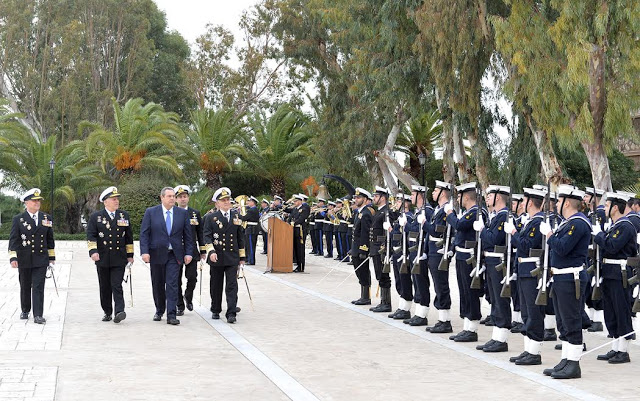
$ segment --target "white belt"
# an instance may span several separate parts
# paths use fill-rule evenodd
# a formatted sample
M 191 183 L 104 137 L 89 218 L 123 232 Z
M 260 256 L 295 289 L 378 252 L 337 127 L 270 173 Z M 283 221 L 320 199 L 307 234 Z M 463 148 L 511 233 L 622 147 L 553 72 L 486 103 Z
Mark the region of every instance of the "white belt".
M 324 220 L 315 220 L 316 223 L 328 223 L 328 221 Z
M 246 222 L 247 225 L 256 225 L 257 227 L 258 223 L 256 222 Z
M 474 249 L 472 248 L 464 248 L 457 246 L 455 248 L 456 252 L 470 253 L 474 253 Z
M 349 224 L 349 222 L 348 221 L 340 220 L 340 223 L 345 224 Z
M 312 225 L 315 225 L 315 222 L 311 222 L 308 224 Z
M 491 257 L 500 258 L 504 258 L 504 254 L 500 253 L 494 252 L 485 251 L 484 254 L 485 257 Z
M 518 258 L 518 260 L 519 263 L 538 263 L 540 262 L 540 258 L 538 257 L 522 257 Z
M 428 239 L 433 242 L 437 242 L 443 239 L 444 238 L 438 237 L 434 237 L 430 235 L 429 235 Z
M 568 274 L 572 274 L 576 275 L 584 269 L 584 266 L 580 266 L 578 267 L 558 268 L 553 267 L 551 268 L 551 272 L 555 275 Z
M 603 264 L 609 264 L 618 265 L 622 267 L 626 267 L 627 263 L 627 260 L 625 259 L 612 259 L 604 258 L 603 260 Z
M 353 228 L 353 224 L 348 224 L 348 228 Z

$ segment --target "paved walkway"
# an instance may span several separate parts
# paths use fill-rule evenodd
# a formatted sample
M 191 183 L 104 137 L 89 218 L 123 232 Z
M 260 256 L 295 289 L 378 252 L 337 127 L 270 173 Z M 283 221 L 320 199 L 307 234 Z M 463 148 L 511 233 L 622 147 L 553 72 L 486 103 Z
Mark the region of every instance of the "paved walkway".
M 128 318 L 121 323 L 102 322 L 95 268 L 89 260 L 84 242 L 58 241 L 56 275 L 59 294 L 55 293 L 51 279 L 47 280 L 45 295 L 45 327 L 19 320 L 18 273 L 8 265 L 7 241 L 0 241 L 0 399 L 47 400 L 309 400 L 397 400 L 437 398 L 457 399 L 472 397 L 479 399 L 640 399 L 635 374 L 640 348 L 634 343 L 631 348 L 632 364 L 613 366 L 595 360 L 596 352 L 586 356 L 581 363 L 583 379 L 563 382 L 542 376 L 541 369 L 555 365 L 560 358 L 560 352 L 553 350 L 554 343 L 544 343 L 542 366 L 518 367 L 508 362 L 508 358 L 521 352 L 523 336 L 514 334 L 509 337 L 510 353 L 488 354 L 475 350 L 475 344 L 459 344 L 448 340 L 448 335 L 435 335 L 370 312 L 367 307 L 357 307 L 348 302 L 360 294 L 351 266 L 342 264 L 325 277 L 334 261 L 308 255 L 307 274 L 263 274 L 267 260 L 262 254 L 257 257 L 257 266 L 244 268 L 254 302 L 249 301 L 244 281 L 240 281 L 239 302 L 243 309 L 235 325 L 209 319 L 208 270 L 204 274 L 202 305 L 195 298 L 196 310 L 180 318 L 181 324 L 175 327 L 151 319 L 154 312 L 148 267 L 136 258 L 133 275 L 134 306 L 130 308 L 128 288 L 125 292 Z M 607 341 L 606 335 L 589 333 L 586 338 L 590 349 Z M 453 311 L 457 310 L 455 272 L 451 269 Z M 482 343 L 490 338 L 490 329 L 482 326 L 479 335 Z M 428 319 L 435 323 L 438 313 L 432 308 Z M 452 322 L 457 333 L 462 327 L 458 318 Z M 394 309 L 398 298 L 393 294 Z

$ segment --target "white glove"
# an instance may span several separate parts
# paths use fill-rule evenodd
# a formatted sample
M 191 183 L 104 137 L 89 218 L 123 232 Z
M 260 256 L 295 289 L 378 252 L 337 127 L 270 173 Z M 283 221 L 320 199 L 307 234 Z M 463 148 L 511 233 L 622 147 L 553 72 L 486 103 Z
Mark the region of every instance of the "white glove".
M 401 227 L 404 227 L 407 223 L 407 219 L 405 214 L 403 214 L 398 218 L 398 222 Z
M 522 224 L 523 228 L 529 221 L 530 220 L 528 214 L 523 214 L 520 219 L 520 223 Z
M 514 273 L 510 276 L 509 281 L 516 281 L 517 279 L 517 273 Z
M 385 231 L 389 231 L 391 228 L 391 224 L 388 222 L 386 220 L 383 224 L 383 228 Z
M 511 221 L 507 221 L 504 225 L 504 229 L 505 233 L 511 234 L 516 230 L 515 226 Z
M 552 231 L 551 228 L 550 224 L 546 222 L 542 222 L 540 225 L 539 229 L 541 233 L 545 236 L 546 236 Z
M 473 229 L 478 232 L 482 231 L 484 229 L 485 225 L 483 221 L 481 220 L 475 220 L 473 224 Z
M 638 233 L 637 236 L 637 243 L 640 244 L 640 233 Z
M 592 225 L 592 232 L 594 236 L 597 235 L 602 232 L 602 230 L 600 224 L 596 224 Z
M 608 220 L 604 225 L 604 230 L 606 231 L 610 228 L 611 224 L 610 220 L 609 222 Z
M 424 224 L 426 220 L 426 215 L 425 217 L 424 213 L 420 213 L 417 218 L 418 223 L 421 225 L 423 225 Z
M 444 205 L 444 212 L 448 214 L 449 212 L 453 211 L 453 206 L 451 202 L 449 202 Z

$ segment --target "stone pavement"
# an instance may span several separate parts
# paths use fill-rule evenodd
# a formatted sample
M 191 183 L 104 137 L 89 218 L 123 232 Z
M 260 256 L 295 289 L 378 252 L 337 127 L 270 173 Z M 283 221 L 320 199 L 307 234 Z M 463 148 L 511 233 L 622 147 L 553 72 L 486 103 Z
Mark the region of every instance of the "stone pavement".
M 258 254 L 256 266 L 244 268 L 254 302 L 249 301 L 244 280 L 239 280 L 239 304 L 243 309 L 235 325 L 209 319 L 208 268 L 204 272 L 202 305 L 195 299 L 196 311 L 184 314 L 178 327 L 151 321 L 154 312 L 148 267 L 137 258 L 133 270 L 134 307 L 130 307 L 129 290 L 126 286 L 127 319 L 121 323 L 102 322 L 95 268 L 89 259 L 84 242 L 58 241 L 56 273 L 59 295 L 55 293 L 51 279 L 47 280 L 45 294 L 45 327 L 19 320 L 18 273 L 9 267 L 6 241 L 0 241 L 0 399 L 47 400 L 287 400 L 392 400 L 423 399 L 432 397 L 494 399 L 546 398 L 553 399 L 640 399 L 633 371 L 637 366 L 640 348 L 634 343 L 630 349 L 632 364 L 614 366 L 595 360 L 598 351 L 585 356 L 581 363 L 583 379 L 562 382 L 542 376 L 542 369 L 552 366 L 560 359 L 560 352 L 553 349 L 554 343 L 544 343 L 542 366 L 518 367 L 508 362 L 508 357 L 521 353 L 522 335 L 510 334 L 508 353 L 488 354 L 475 350 L 475 344 L 459 344 L 448 340 L 448 335 L 436 335 L 425 332 L 423 327 L 411 327 L 349 303 L 360 294 L 352 266 L 341 264 L 327 275 L 335 261 L 307 255 L 307 274 L 264 274 L 266 256 Z M 585 337 L 589 349 L 606 342 L 606 333 L 590 334 Z M 454 271 L 450 269 L 453 309 L 457 312 L 457 289 Z M 479 333 L 481 342 L 490 339 L 490 329 L 482 326 Z M 461 319 L 453 318 L 454 332 L 461 329 Z M 432 307 L 428 316 L 431 322 L 437 321 L 437 313 Z M 392 306 L 397 307 L 397 297 L 394 293 Z

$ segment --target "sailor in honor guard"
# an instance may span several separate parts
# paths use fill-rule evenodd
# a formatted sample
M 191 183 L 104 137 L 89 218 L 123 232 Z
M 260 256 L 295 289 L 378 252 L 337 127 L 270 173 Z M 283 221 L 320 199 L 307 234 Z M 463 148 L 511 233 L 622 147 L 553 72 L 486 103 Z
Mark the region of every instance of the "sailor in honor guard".
M 176 202 L 178 207 L 187 211 L 189 218 L 189 223 L 192 229 L 193 251 L 195 256 L 189 264 L 180 264 L 178 292 L 177 316 L 184 315 L 185 306 L 189 311 L 193 311 L 193 294 L 197 283 L 198 269 L 198 263 L 206 258 L 206 254 L 203 236 L 203 222 L 200 211 L 188 206 L 191 192 L 191 188 L 186 185 L 179 185 L 174 188 L 176 196 Z M 183 296 L 182 285 L 183 269 L 185 278 L 187 279 L 186 288 Z
M 586 186 L 585 195 L 583 199 L 586 212 L 584 213 L 590 221 L 595 221 L 600 227 L 601 231 L 605 231 L 605 225 L 609 218 L 605 211 L 605 207 L 601 202 L 605 191 Z M 604 322 L 604 309 L 603 300 L 593 300 L 591 296 L 593 291 L 593 274 L 589 274 L 589 282 L 586 294 L 586 305 L 588 312 L 588 316 L 592 322 L 591 326 L 587 330 L 590 332 L 603 332 Z M 595 216 L 594 213 L 594 204 L 595 206 Z M 592 249 L 590 253 L 594 251 Z
M 253 195 L 247 199 L 246 213 L 244 216 L 240 215 L 240 219 L 246 223 L 245 234 L 245 241 L 247 256 L 246 265 L 255 265 L 255 257 L 257 238 L 260 233 L 259 222 L 260 217 L 258 207 L 257 208 L 258 200 Z
M 358 279 L 361 289 L 361 294 L 359 298 L 350 302 L 354 305 L 371 305 L 370 291 L 371 283 L 371 275 L 369 265 L 369 254 L 370 238 L 369 233 L 375 211 L 371 204 L 372 195 L 369 192 L 361 188 L 356 188 L 354 202 L 357 208 L 355 215 L 353 231 L 353 242 L 351 252 L 355 273 Z
M 219 320 L 222 309 L 222 299 L 223 285 L 225 290 L 227 307 L 225 315 L 228 323 L 236 323 L 238 285 L 237 278 L 238 268 L 245 264 L 245 235 L 240 216 L 236 210 L 231 210 L 231 192 L 229 188 L 223 187 L 215 191 L 212 199 L 216 204 L 217 211 L 206 216 L 204 223 L 204 239 L 207 256 L 207 261 L 210 267 L 210 287 L 212 319 Z
M 27 319 L 33 305 L 33 322 L 39 324 L 43 324 L 47 322 L 43 316 L 45 279 L 48 266 L 55 264 L 55 247 L 53 231 L 53 224 L 51 216 L 40 211 L 42 197 L 40 189 L 32 188 L 24 193 L 20 199 L 24 203 L 26 210 L 13 218 L 9 241 L 9 255 L 11 268 L 18 268 L 20 287 L 21 319 Z
M 381 292 L 380 300 L 380 304 L 369 309 L 372 312 L 392 312 L 391 299 L 391 281 L 389 272 L 384 272 L 384 261 L 389 254 L 389 260 L 385 261 L 390 264 L 390 258 L 392 255 L 392 249 L 386 240 L 390 238 L 394 216 L 389 207 L 389 193 L 388 189 L 376 186 L 373 196 L 373 204 L 377 207 L 377 211 L 372 219 L 369 238 L 371 259 L 373 263 L 375 276 L 379 284 Z
M 634 225 L 624 213 L 630 196 L 607 191 L 605 208 L 608 217 L 612 219 L 612 224 L 606 231 L 602 231 L 599 224 L 593 225 L 594 242 L 600 247 L 601 265 L 601 288 L 604 311 L 604 319 L 609 336 L 613 337 L 612 349 L 608 353 L 598 356 L 597 360 L 605 360 L 612 364 L 629 363 L 630 359 L 628 351 L 630 342 L 636 335 L 627 335 L 634 331 L 632 320 L 631 305 L 629 301 L 632 297 L 628 279 L 633 276 L 633 269 L 627 265 L 628 258 L 638 256 L 637 232 Z
M 585 268 L 591 236 L 591 223 L 584 214 L 580 212 L 584 192 L 571 185 L 559 185 L 558 190 L 557 212 L 565 218 L 554 231 L 547 222 L 540 223 L 540 231 L 546 240 L 549 247 L 549 264 L 553 280 L 553 295 L 551 299 L 553 303 L 562 346 L 562 359 L 556 366 L 544 370 L 544 374 L 557 379 L 568 379 L 581 377 L 581 371 L 579 363 L 583 349 L 583 320 L 581 314 L 584 310 L 584 300 L 582 295 L 586 289 L 587 283 L 587 274 Z
M 102 321 L 111 321 L 114 310 L 113 322 L 118 323 L 126 318 L 125 305 L 122 284 L 127 264 L 133 262 L 134 251 L 132 229 L 128 213 L 119 208 L 121 194 L 114 185 L 102 191 L 99 199 L 104 205 L 104 209 L 96 212 L 90 216 L 87 226 L 87 236 L 89 256 L 96 266 L 100 295 L 100 303 L 104 314 Z

